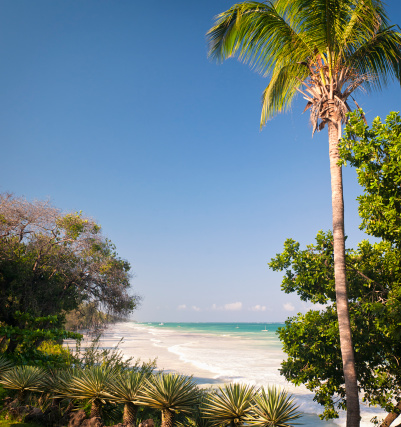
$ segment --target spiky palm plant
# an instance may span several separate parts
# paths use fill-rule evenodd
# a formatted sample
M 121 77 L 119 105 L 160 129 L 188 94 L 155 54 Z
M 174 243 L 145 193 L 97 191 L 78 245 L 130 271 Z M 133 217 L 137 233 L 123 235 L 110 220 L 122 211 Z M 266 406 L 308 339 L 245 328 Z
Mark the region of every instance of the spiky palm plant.
M 401 36 L 397 29 L 390 26 L 381 1 L 377 0 L 268 0 L 264 2 L 248 1 L 235 4 L 228 10 L 217 16 L 216 25 L 208 32 L 210 56 L 220 60 L 235 56 L 255 67 L 265 76 L 270 76 L 270 81 L 262 97 L 261 127 L 275 114 L 287 110 L 297 94 L 301 94 L 307 102 L 305 110 L 310 109 L 313 131 L 322 129 L 327 123 L 329 138 L 329 150 L 331 181 L 335 280 L 337 309 L 347 404 L 347 427 L 359 426 L 360 417 L 357 380 L 348 307 L 345 255 L 344 212 L 342 174 L 339 159 L 338 141 L 341 136 L 341 127 L 346 119 L 345 113 L 350 110 L 348 102 L 356 88 L 379 89 L 391 78 L 400 79 L 401 49 Z
M 45 382 L 46 391 L 53 397 L 51 406 L 53 410 L 59 407 L 59 403 L 63 398 L 68 396 L 68 389 L 69 391 L 70 382 L 74 375 L 79 370 L 72 368 L 67 368 L 69 369 L 50 370 Z
M 27 392 L 39 392 L 43 391 L 47 374 L 45 370 L 39 367 L 25 366 L 16 366 L 3 374 L 0 380 L 0 383 L 4 388 L 16 390 L 18 391 L 18 399 L 20 402 L 24 402 Z
M 149 406 L 153 408 L 161 410 L 162 416 L 162 422 L 161 427 L 174 427 L 174 421 L 175 413 L 179 411 L 185 414 L 191 414 L 193 407 L 197 404 L 198 394 L 198 389 L 191 377 L 169 373 L 167 374 L 161 373 L 150 377 L 145 382 L 138 398 L 138 403 Z
M 204 417 L 202 412 L 203 408 L 203 405 L 208 397 L 212 389 L 198 389 L 198 395 L 197 404 L 193 409 L 191 415 L 186 415 L 183 420 L 177 420 L 177 427 L 213 427 L 211 420 Z
M 108 399 L 108 395 L 109 385 L 113 380 L 116 374 L 116 370 L 112 368 L 97 366 L 92 366 L 84 369 L 80 369 L 73 372 L 71 376 L 67 373 L 65 378 L 60 383 L 59 387 L 60 395 L 80 400 L 88 400 L 91 404 L 91 410 L 90 417 L 102 417 L 101 409 Z
M 0 356 L 0 379 L 2 375 L 13 367 L 13 363 L 3 356 Z
M 219 426 L 222 424 L 229 424 L 233 427 L 236 426 L 238 427 L 243 425 L 249 412 L 252 408 L 252 404 L 256 391 L 255 387 L 248 385 L 235 383 L 231 383 L 218 388 L 217 393 L 208 395 L 202 407 L 203 416 L 211 420 L 213 426 Z
M 136 427 L 136 418 L 138 407 L 137 403 L 140 390 L 143 385 L 145 380 L 150 374 L 144 371 L 136 371 L 133 370 L 129 371 L 123 371 L 114 377 L 112 382 L 109 385 L 109 400 L 124 404 L 123 423 L 128 427 Z
M 302 413 L 298 412 L 298 407 L 294 402 L 293 398 L 284 391 L 280 391 L 277 387 L 273 386 L 267 388 L 267 394 L 264 388 L 261 388 L 260 392 L 254 398 L 254 405 L 250 414 L 246 419 L 247 425 L 253 425 L 261 427 L 287 427 L 299 424 L 294 421 L 300 418 Z

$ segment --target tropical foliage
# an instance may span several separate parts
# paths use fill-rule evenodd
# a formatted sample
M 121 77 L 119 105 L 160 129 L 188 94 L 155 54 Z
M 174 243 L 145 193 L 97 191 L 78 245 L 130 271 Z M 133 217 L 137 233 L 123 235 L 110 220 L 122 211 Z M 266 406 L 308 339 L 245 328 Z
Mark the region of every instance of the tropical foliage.
M 17 366 L 3 373 L 0 379 L 0 383 L 4 388 L 18 391 L 18 398 L 20 402 L 24 402 L 27 393 L 32 392 L 44 391 L 46 376 L 46 371 L 39 367 L 25 366 Z
M 364 123 L 363 112 L 351 113 L 340 148 L 343 160 L 356 167 L 358 178 L 364 192 L 359 198 L 359 212 L 362 219 L 361 229 L 382 240 L 372 243 L 367 240 L 361 242 L 356 249 L 347 249 L 346 254 L 347 280 L 349 285 L 349 308 L 356 352 L 355 356 L 359 386 L 363 391 L 363 399 L 370 404 L 380 406 L 389 413 L 382 425 L 387 427 L 398 417 L 401 406 L 400 332 L 401 316 L 401 274 L 400 267 L 401 251 L 398 225 L 401 214 L 400 172 L 401 148 L 401 119 L 398 113 L 390 113 L 384 123 L 377 117 L 370 128 Z M 336 417 L 339 409 L 345 408 L 345 381 L 341 369 L 340 343 L 336 318 L 333 242 L 332 233 L 319 232 L 315 243 L 302 250 L 299 243 L 289 238 L 285 243 L 283 252 L 271 260 L 270 267 L 277 271 L 285 271 L 281 289 L 288 293 L 296 292 L 302 300 L 326 305 L 321 311 L 313 310 L 288 319 L 279 333 L 288 357 L 282 364 L 281 373 L 290 381 L 296 384 L 304 383 L 315 395 L 315 400 L 325 406 L 324 418 Z
M 57 342 L 66 338 L 79 339 L 79 335 L 70 333 L 65 330 L 65 314 L 88 302 L 92 309 L 102 309 L 108 313 L 124 316 L 134 309 L 138 301 L 138 297 L 129 293 L 130 265 L 118 256 L 114 245 L 102 235 L 100 226 L 80 213 L 62 213 L 45 201 L 30 202 L 9 194 L 0 194 L 0 351 L 12 355 L 17 363 L 26 364 L 31 360 L 42 361 L 42 365 L 57 365 L 59 361 L 54 355 L 45 354 L 37 348 L 44 342 L 49 340 Z
M 3 373 L 4 373 L 12 368 L 13 365 L 12 362 L 3 356 L 0 355 L 0 378 L 2 377 Z
M 233 383 L 218 388 L 217 392 L 209 395 L 202 407 L 202 410 L 204 417 L 209 419 L 214 426 L 226 425 L 235 426 L 242 426 L 247 418 L 252 408 L 253 399 L 257 390 L 252 386 L 237 383 Z
M 0 385 L 9 390 L 17 392 L 20 403 L 24 404 L 29 393 L 38 395 L 32 397 L 29 403 L 38 405 L 43 412 L 39 411 L 42 423 L 44 419 L 50 425 L 68 425 L 68 416 L 74 408 L 90 408 L 89 418 L 98 417 L 105 422 L 109 419 L 116 423 L 122 419 L 125 426 L 130 427 L 136 426 L 138 414 L 140 420 L 151 418 L 155 419 L 156 425 L 160 425 L 160 419 L 155 412 L 161 412 L 161 426 L 166 427 L 181 426 L 206 427 L 219 426 L 227 424 L 239 426 L 243 424 L 289 426 L 288 422 L 299 418 L 295 406 L 285 392 L 279 392 L 274 388 L 268 388 L 267 394 L 262 387 L 260 394 L 254 386 L 235 384 L 229 384 L 214 390 L 199 390 L 191 377 L 169 373 L 152 374 L 148 363 L 130 369 L 120 366 L 92 366 L 55 370 L 46 370 L 42 368 L 27 366 L 14 367 L 4 372 Z M 8 409 L 15 412 L 15 400 Z M 275 424 L 268 424 L 269 420 L 274 420 Z M 47 399 L 48 404 L 42 404 Z
M 301 94 L 307 102 L 304 112 L 309 109 L 313 132 L 328 127 L 332 199 L 334 255 L 335 263 L 334 268 L 336 292 L 336 305 L 347 400 L 347 427 L 358 426 L 360 418 L 357 377 L 348 308 L 345 255 L 344 210 L 342 176 L 339 162 L 338 141 L 341 136 L 341 126 L 345 123 L 346 113 L 350 111 L 349 100 L 357 88 L 378 89 L 390 79 L 400 79 L 401 47 L 401 37 L 396 28 L 390 26 L 381 1 L 369 0 L 273 0 L 265 2 L 247 1 L 235 4 L 228 10 L 218 15 L 215 24 L 208 32 L 209 56 L 221 60 L 234 56 L 254 67 L 263 75 L 271 77 L 262 97 L 261 127 L 275 114 L 287 110 L 297 94 Z
M 175 413 L 180 412 L 186 414 L 191 414 L 198 401 L 198 389 L 192 378 L 177 374 L 166 373 L 159 373 L 146 380 L 138 400 L 140 404 L 144 404 L 161 411 L 162 415 L 162 427 L 170 427 L 174 425 Z
M 389 113 L 384 122 L 378 116 L 369 127 L 363 119 L 363 111 L 359 110 L 349 115 L 349 121 L 340 145 L 340 151 L 344 164 L 348 163 L 356 169 L 358 181 L 364 191 L 362 195 L 358 197 L 359 206 L 358 210 L 362 220 L 360 228 L 370 235 L 390 242 L 395 247 L 401 249 L 401 154 L 401 115 L 396 112 Z
M 287 392 L 278 390 L 278 388 L 274 386 L 267 388 L 267 393 L 263 387 L 254 397 L 254 405 L 250 414 L 247 418 L 247 425 L 252 425 L 262 427 L 287 427 L 299 424 L 295 420 L 299 419 L 302 415 L 297 411 L 298 407 L 294 402 Z
M 140 392 L 145 380 L 150 374 L 144 370 L 137 371 L 135 370 L 131 370 L 127 371 L 123 371 L 118 373 L 109 384 L 109 400 L 124 404 L 123 423 L 128 427 L 135 427 L 138 408 L 138 399 Z
M 105 404 L 108 397 L 109 386 L 116 375 L 116 370 L 111 368 L 98 366 L 92 366 L 85 369 L 81 369 L 73 372 L 62 389 L 61 396 L 65 395 L 67 397 L 80 400 L 88 400 L 91 405 L 90 417 L 101 417 L 102 404 Z

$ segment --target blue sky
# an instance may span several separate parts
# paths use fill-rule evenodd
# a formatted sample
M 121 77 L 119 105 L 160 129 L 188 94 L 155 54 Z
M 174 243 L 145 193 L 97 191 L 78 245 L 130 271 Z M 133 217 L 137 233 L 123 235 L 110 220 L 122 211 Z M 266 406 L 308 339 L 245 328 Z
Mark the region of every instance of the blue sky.
M 268 81 L 234 59 L 219 65 L 208 60 L 205 34 L 212 24 L 215 15 L 229 8 L 233 2 L 224 0 L 186 1 L 180 0 L 143 2 L 123 0 L 115 1 L 8 0 L 0 3 L 0 41 L 1 69 L 0 138 L 1 146 L 0 191 L 8 191 L 32 200 L 49 198 L 54 205 L 66 211 L 83 211 L 101 224 L 104 232 L 116 245 L 120 255 L 132 264 L 134 291 L 143 297 L 142 307 L 132 315 L 137 321 L 279 321 L 306 308 L 295 295 L 286 295 L 280 291 L 281 275 L 268 270 L 267 262 L 281 251 L 285 239 L 291 237 L 305 245 L 312 242 L 318 230 L 331 228 L 331 205 L 327 129 L 312 138 L 307 115 L 302 115 L 304 100 L 298 99 L 289 113 L 277 116 L 259 131 L 260 97 Z M 391 85 L 380 93 L 359 94 L 358 101 L 367 114 L 368 121 L 400 108 L 400 90 L 398 85 Z M 358 229 L 359 221 L 355 199 L 360 192 L 354 172 L 347 168 L 344 173 L 347 235 L 351 247 L 365 236 Z M 388 0 L 388 11 L 393 23 L 401 23 L 401 7 L 396 0 Z

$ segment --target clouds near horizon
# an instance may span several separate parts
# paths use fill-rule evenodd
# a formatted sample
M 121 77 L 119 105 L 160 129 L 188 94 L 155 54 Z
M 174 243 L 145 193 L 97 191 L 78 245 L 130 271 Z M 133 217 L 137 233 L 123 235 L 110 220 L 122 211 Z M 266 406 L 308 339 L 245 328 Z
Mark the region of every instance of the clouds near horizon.
M 283 305 L 284 310 L 289 311 L 294 311 L 295 309 L 294 305 L 292 303 L 288 302 L 284 304 Z

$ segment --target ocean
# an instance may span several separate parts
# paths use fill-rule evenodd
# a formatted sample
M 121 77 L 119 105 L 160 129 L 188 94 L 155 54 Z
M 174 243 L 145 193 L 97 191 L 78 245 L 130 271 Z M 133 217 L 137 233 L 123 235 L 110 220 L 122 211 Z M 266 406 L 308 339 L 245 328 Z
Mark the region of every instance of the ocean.
M 300 421 L 305 426 L 345 426 L 345 413 L 339 419 L 330 421 L 321 421 L 317 415 L 322 412 L 320 405 L 313 401 L 313 394 L 302 386 L 297 387 L 286 381 L 279 373 L 280 364 L 285 357 L 276 333 L 277 328 L 283 325 L 278 323 L 151 323 L 122 322 L 113 325 L 104 331 L 101 340 L 101 345 L 110 349 L 122 340 L 119 346 L 125 356 L 139 358 L 143 361 L 157 359 L 157 367 L 166 371 L 172 371 L 194 376 L 199 385 L 219 385 L 229 382 L 237 382 L 253 384 L 259 386 L 276 385 L 290 392 L 295 398 L 300 410 L 304 415 Z M 362 410 L 362 427 L 372 426 L 370 419 L 375 416 L 382 418 L 385 414 L 378 408 L 373 408 L 363 405 Z

